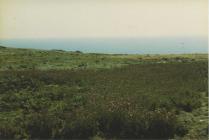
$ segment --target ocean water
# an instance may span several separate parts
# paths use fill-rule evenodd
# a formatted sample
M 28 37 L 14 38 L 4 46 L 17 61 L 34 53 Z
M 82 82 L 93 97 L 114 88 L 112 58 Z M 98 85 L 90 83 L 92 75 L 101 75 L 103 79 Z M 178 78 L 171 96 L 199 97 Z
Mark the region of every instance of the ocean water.
M 54 49 L 70 51 L 79 51 L 91 53 L 97 53 L 120 54 L 173 54 L 196 53 L 208 53 L 208 43 L 207 38 L 118 38 L 109 38 L 91 39 L 85 38 L 83 39 L 4 39 L 0 39 L 0 45 L 9 47 L 20 48 L 25 48 L 42 49 L 49 50 Z

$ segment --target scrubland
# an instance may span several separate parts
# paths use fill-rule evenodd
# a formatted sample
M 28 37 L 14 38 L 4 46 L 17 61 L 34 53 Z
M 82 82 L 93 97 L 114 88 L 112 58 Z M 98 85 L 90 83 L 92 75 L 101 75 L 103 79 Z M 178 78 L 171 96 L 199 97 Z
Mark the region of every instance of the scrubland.
M 207 54 L 162 55 L 127 55 L 87 54 L 80 52 L 67 52 L 59 50 L 53 50 L 49 51 L 26 49 L 19 49 L 0 47 L 0 138 L 3 139 L 101 139 L 201 139 L 208 139 L 208 63 Z

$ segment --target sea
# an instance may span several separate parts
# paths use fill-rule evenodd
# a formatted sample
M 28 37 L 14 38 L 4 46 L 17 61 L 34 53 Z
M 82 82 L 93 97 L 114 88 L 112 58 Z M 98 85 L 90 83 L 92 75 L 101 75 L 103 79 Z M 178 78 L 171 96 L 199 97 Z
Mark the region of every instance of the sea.
M 66 38 L 62 39 L 54 38 L 41 39 L 37 38 L 29 39 L 0 39 L 0 46 L 3 46 L 17 48 L 27 48 L 47 50 L 55 50 L 76 51 L 80 51 L 86 53 L 94 53 L 117 54 L 179 54 L 202 53 L 208 53 L 208 38 L 190 37 L 182 37 L 178 38 L 168 37 L 163 37 L 161 38 L 73 38 L 75 39 L 70 38 Z

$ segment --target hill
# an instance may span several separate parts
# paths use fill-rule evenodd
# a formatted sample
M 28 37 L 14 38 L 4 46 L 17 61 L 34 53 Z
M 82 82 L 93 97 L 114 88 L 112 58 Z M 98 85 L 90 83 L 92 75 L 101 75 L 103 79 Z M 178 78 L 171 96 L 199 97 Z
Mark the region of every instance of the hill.
M 207 54 L 164 55 L 127 55 L 85 54 L 81 52 L 67 52 L 59 50 L 54 50 L 48 51 L 28 49 L 19 49 L 0 47 L 0 138 L 3 139 L 106 139 L 171 139 L 175 138 L 190 139 L 207 139 L 208 131 L 208 110 L 207 106 L 208 92 L 208 75 Z
M 160 63 L 175 62 L 198 61 L 207 61 L 207 54 L 187 54 L 155 55 L 139 55 L 117 54 L 98 54 L 84 53 L 77 51 L 78 52 L 73 52 L 58 50 L 54 50 L 48 51 L 44 50 L 26 49 L 8 48 L 2 46 L 0 49 L 0 70 L 9 70 L 13 69 L 17 70 L 17 69 L 21 70 L 26 69 L 39 69 L 43 70 L 52 69 L 94 69 L 118 67 L 131 64 L 152 63 Z

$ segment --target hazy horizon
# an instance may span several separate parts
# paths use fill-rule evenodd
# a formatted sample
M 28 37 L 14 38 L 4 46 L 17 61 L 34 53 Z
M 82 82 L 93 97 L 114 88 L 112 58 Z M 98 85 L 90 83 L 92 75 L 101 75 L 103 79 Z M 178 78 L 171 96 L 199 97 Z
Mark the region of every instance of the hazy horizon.
M 0 0 L 0 30 L 1 28 L 0 36 L 1 44 L 3 45 L 21 48 L 59 49 L 68 50 L 78 50 L 86 52 L 113 53 L 200 53 L 207 52 L 208 23 L 207 19 L 208 13 L 208 4 L 207 0 L 152 0 L 133 0 L 129 1 L 123 0 L 43 0 Z
M 38 49 L 53 50 L 51 49 L 70 51 L 80 51 L 88 53 L 97 53 L 120 54 L 174 54 L 197 53 L 208 53 L 207 38 L 173 38 L 166 37 L 162 38 L 97 38 L 91 39 L 93 38 L 61 39 L 5 39 L 4 40 L 0 39 L 0 45 L 9 47 L 22 48 L 29 48 Z

